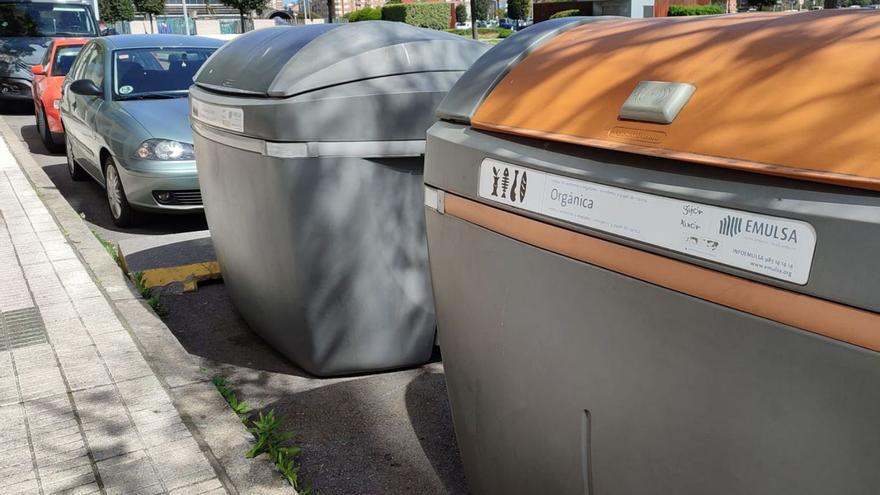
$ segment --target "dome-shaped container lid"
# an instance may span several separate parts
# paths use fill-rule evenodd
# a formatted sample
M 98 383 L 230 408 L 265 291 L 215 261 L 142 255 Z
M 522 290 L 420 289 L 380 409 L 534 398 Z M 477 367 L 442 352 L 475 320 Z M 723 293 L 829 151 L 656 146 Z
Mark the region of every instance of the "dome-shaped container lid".
M 880 12 L 840 10 L 790 14 L 753 14 L 614 21 L 582 25 L 563 32 L 528 55 L 497 83 L 470 119 L 473 128 L 675 159 L 754 172 L 875 190 L 880 190 L 880 56 Z M 456 98 L 454 89 L 446 99 Z
M 415 27 L 399 22 L 368 21 L 346 24 L 332 24 L 269 28 L 250 32 L 232 41 L 216 52 L 196 76 L 195 83 L 203 88 L 226 93 L 273 97 L 287 97 L 319 89 L 355 81 L 401 74 L 438 71 L 465 71 L 486 49 L 485 45 L 453 34 Z
M 468 123 L 480 105 L 493 88 L 506 76 L 508 72 L 533 51 L 562 33 L 575 27 L 592 22 L 625 19 L 621 17 L 607 16 L 584 17 L 578 16 L 553 19 L 540 22 L 516 33 L 493 47 L 475 62 L 467 72 L 462 75 L 438 107 L 437 115 L 440 119 Z

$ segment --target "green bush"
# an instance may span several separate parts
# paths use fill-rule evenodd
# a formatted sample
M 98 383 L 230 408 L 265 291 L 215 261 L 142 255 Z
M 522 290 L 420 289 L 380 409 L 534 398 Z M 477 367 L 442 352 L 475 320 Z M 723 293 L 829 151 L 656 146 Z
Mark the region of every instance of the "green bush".
M 578 9 L 571 9 L 569 10 L 565 10 L 557 12 L 550 16 L 550 19 L 577 16 L 582 15 Z
M 478 37 L 481 39 L 492 39 L 497 38 L 501 39 L 509 37 L 512 33 L 513 30 L 501 28 L 478 28 Z M 472 35 L 471 29 L 445 29 L 445 31 L 461 36 L 467 37 L 471 37 Z
M 405 22 L 406 18 L 406 4 L 387 4 L 381 8 L 382 14 L 382 19 L 388 21 Z
M 449 28 L 451 20 L 451 9 L 450 4 L 444 3 L 414 3 L 412 4 L 387 4 L 381 9 L 382 15 L 382 19 L 387 21 L 404 22 L 408 24 L 420 27 L 442 30 Z
M 668 9 L 668 16 L 683 16 L 706 15 L 724 14 L 724 8 L 720 5 L 710 4 L 712 5 L 670 5 Z
M 455 8 L 455 19 L 457 23 L 463 23 L 468 21 L 468 15 L 467 8 L 463 3 L 459 3 Z
M 349 22 L 354 22 L 376 20 L 382 20 L 382 12 L 380 8 L 376 8 L 366 7 L 366 8 L 358 10 L 352 12 L 347 15 Z

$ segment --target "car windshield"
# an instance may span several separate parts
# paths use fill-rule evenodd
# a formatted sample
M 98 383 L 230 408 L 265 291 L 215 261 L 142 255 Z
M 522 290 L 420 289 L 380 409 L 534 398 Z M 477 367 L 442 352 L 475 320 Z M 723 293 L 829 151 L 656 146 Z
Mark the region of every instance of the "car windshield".
M 94 36 L 96 32 L 92 14 L 87 7 L 79 5 L 43 3 L 0 3 L 0 37 L 54 37 L 77 36 Z
M 185 96 L 193 81 L 194 75 L 207 59 L 215 50 L 215 48 L 141 48 L 115 51 L 113 56 L 114 94 L 117 99 L 137 99 Z
M 65 46 L 57 49 L 55 55 L 52 66 L 52 76 L 64 76 L 67 74 L 81 49 L 81 46 Z

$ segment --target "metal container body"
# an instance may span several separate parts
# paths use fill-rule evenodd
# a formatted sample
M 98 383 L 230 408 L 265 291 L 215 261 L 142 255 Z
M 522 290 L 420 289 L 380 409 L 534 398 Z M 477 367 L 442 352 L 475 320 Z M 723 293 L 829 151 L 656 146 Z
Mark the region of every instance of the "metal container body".
M 207 219 L 224 280 L 235 305 L 252 329 L 306 371 L 323 376 L 382 370 L 422 364 L 430 358 L 435 334 L 435 320 L 428 267 L 422 199 L 422 158 L 371 159 L 349 158 L 284 159 L 263 156 L 207 139 L 195 131 L 194 136 Z
M 809 331 L 714 301 L 739 282 L 781 297 L 809 298 L 807 306 L 825 304 L 864 318 L 848 327 L 869 347 L 880 309 L 878 268 L 870 245 L 880 245 L 880 196 L 862 191 L 577 146 L 481 132 L 464 125 L 441 122 L 429 129 L 425 172 L 428 240 L 440 339 L 457 438 L 470 488 L 475 494 L 583 493 L 619 494 L 664 493 L 687 494 L 827 493 L 874 494 L 880 484 L 880 433 L 875 424 L 880 411 L 880 352 L 822 334 L 823 327 Z M 808 222 L 818 237 L 809 282 L 800 286 L 488 200 L 478 193 L 480 164 L 487 158 L 534 170 L 663 197 Z M 720 282 L 699 297 L 650 279 L 651 271 L 668 262 Z M 610 250 L 609 264 L 582 261 L 574 255 L 581 240 Z M 775 300 L 761 298 L 760 304 L 776 304 Z
M 212 237 L 225 282 L 236 306 L 253 329 L 305 371 L 322 376 L 369 372 L 423 364 L 431 357 L 436 331 L 424 226 L 422 173 L 426 129 L 432 125 L 437 106 L 462 73 L 489 47 L 454 35 L 393 22 L 377 22 L 273 28 L 250 32 L 225 45 L 201 68 L 190 91 L 190 108 L 199 178 Z

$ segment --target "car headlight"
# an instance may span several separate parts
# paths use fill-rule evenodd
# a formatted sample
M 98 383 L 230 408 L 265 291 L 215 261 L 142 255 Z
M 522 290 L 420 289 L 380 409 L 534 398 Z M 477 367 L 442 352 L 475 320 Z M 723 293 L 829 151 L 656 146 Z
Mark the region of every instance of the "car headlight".
M 150 139 L 142 143 L 136 152 L 137 156 L 142 159 L 146 159 L 167 161 L 194 160 L 194 150 L 192 144 L 170 140 L 156 139 Z

